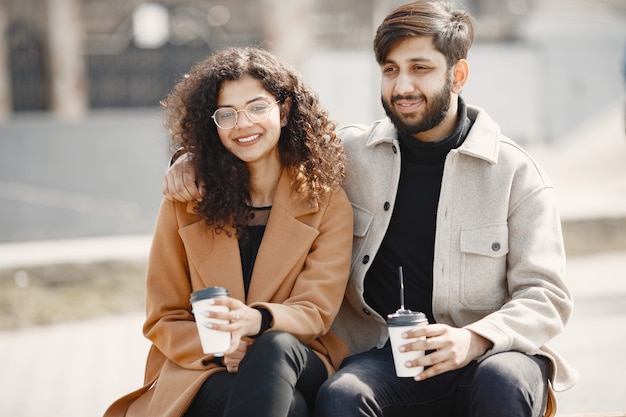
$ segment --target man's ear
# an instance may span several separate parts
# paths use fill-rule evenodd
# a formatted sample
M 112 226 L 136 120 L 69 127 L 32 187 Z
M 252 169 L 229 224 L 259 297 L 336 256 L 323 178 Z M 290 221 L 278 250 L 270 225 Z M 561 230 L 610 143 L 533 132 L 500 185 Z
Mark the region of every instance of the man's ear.
M 468 63 L 465 59 L 461 59 L 454 65 L 453 73 L 452 92 L 457 95 L 461 93 L 468 79 L 469 75 L 469 67 Z
M 289 116 L 291 109 L 292 102 L 290 96 L 283 101 L 283 102 L 280 107 L 281 111 L 281 127 L 285 127 L 287 125 Z

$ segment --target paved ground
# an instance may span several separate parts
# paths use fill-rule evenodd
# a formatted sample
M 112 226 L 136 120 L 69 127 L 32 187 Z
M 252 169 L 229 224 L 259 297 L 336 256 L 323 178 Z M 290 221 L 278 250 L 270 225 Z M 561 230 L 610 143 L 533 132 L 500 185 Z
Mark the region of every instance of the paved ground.
M 0 332 L 0 417 L 96 417 L 101 415 L 108 404 L 117 397 L 138 387 L 142 381 L 143 365 L 148 343 L 141 335 L 142 313 L 135 313 L 78 322 Z M 566 331 L 551 344 L 565 355 L 580 372 L 582 378 L 575 388 L 558 396 L 561 413 L 576 413 L 592 411 L 626 411 L 626 385 L 623 381 L 623 375 L 626 370 L 626 338 L 623 333 L 626 325 L 626 282 L 623 278 L 626 270 L 626 251 L 621 251 L 574 258 L 569 261 L 568 277 L 576 302 L 575 313 Z M 147 246 L 141 244 L 136 247 L 137 254 Z
M 117 397 L 139 386 L 142 378 L 143 364 L 148 345 L 141 335 L 142 314 L 138 313 L 70 323 L 0 332 L 0 417 L 99 417 L 108 404 Z M 581 378 L 575 389 L 558 395 L 561 414 L 597 411 L 626 411 L 626 384 L 622 381 L 626 370 L 626 301 L 626 247 L 613 251 L 573 257 L 569 260 L 568 277 L 576 302 L 575 313 L 564 334 L 557 338 L 552 345 L 562 352 L 580 372 Z M 616 106 L 561 142 L 560 149 L 535 148 L 531 150 L 553 178 L 558 187 L 564 219 L 626 218 L 626 146 L 621 107 Z M 0 268 L 33 263 L 66 261 L 71 259 L 98 260 L 104 257 L 145 257 L 149 246 L 149 236 L 137 235 L 47 242 L 42 241 L 0 244 Z

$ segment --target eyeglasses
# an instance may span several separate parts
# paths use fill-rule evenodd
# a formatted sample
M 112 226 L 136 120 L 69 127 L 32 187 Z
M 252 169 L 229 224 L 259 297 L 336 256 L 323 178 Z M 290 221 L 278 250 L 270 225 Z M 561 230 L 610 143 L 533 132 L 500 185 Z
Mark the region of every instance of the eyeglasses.
M 218 128 L 225 129 L 231 129 L 235 127 L 238 121 L 239 112 L 244 112 L 250 121 L 254 123 L 261 123 L 268 119 L 271 109 L 280 102 L 268 103 L 264 101 L 256 101 L 249 104 L 243 110 L 238 110 L 229 107 L 217 109 L 212 116 L 211 116 Z

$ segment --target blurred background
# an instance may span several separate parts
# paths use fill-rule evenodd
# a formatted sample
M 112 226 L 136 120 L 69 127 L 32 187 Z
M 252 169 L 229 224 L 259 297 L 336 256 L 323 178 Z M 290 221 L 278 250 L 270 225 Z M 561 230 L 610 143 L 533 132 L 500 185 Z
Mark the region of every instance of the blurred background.
M 371 122 L 384 116 L 379 99 L 379 70 L 372 52 L 373 33 L 384 16 L 405 1 L 391 0 L 0 0 L 0 337 L 0 416 L 97 416 L 116 397 L 139 386 L 146 343 L 141 334 L 145 264 L 170 152 L 159 103 L 194 62 L 227 45 L 262 45 L 298 69 L 316 91 L 338 124 Z M 626 386 L 618 379 L 626 370 L 624 326 L 626 322 L 626 33 L 626 0 L 459 0 L 476 18 L 476 40 L 469 54 L 470 78 L 463 95 L 467 102 L 484 108 L 509 136 L 529 150 L 551 176 L 558 190 L 569 262 L 567 275 L 577 302 L 573 320 L 555 344 L 581 370 L 581 381 L 574 390 L 560 395 L 562 412 L 626 410 Z M 31 363 L 35 355 L 48 366 Z M 46 397 L 24 394 L 46 391 Z
M 371 50 L 372 35 L 384 15 L 403 1 L 393 0 L 300 0 L 296 1 L 258 0 L 201 1 L 195 0 L 0 0 L 0 157 L 0 242 L 131 233 L 150 233 L 160 195 L 160 182 L 169 156 L 168 139 L 162 130 L 159 102 L 193 63 L 225 45 L 263 45 L 300 70 L 309 84 L 314 87 L 338 123 L 368 123 L 384 115 L 379 102 L 379 72 Z M 469 57 L 471 73 L 464 95 L 468 102 L 484 107 L 501 126 L 505 133 L 524 145 L 560 145 L 564 137 L 601 112 L 616 106 L 622 109 L 626 74 L 626 0 L 467 0 L 463 2 L 476 16 L 476 40 Z

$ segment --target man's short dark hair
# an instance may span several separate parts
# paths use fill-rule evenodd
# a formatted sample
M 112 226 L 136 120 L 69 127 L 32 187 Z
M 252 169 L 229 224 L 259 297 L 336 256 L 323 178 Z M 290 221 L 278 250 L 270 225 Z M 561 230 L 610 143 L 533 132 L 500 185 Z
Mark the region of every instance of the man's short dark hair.
M 398 43 L 410 37 L 427 36 L 432 37 L 436 48 L 445 56 L 449 68 L 461 59 L 465 59 L 472 44 L 474 36 L 473 19 L 468 11 L 458 8 L 454 8 L 450 3 L 434 0 L 418 0 L 401 6 L 389 14 L 378 27 L 374 41 L 374 50 L 378 64 L 384 63 L 390 50 Z

